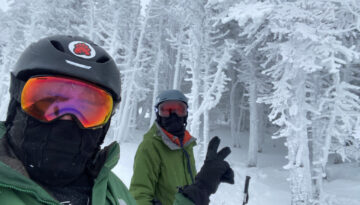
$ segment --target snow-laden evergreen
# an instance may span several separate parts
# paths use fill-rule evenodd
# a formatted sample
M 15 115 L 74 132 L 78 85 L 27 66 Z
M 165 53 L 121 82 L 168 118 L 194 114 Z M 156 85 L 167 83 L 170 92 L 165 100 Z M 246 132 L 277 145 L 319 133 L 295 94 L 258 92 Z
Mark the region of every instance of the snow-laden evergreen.
M 325 168 L 333 141 L 342 148 L 336 151 L 346 158 L 344 150 L 348 142 L 357 143 L 353 136 L 356 132 L 356 127 L 359 117 L 359 97 L 353 92 L 359 89 L 358 85 L 351 84 L 341 79 L 342 70 L 349 69 L 346 65 L 357 59 L 359 54 L 355 46 L 345 44 L 344 37 L 350 38 L 356 36 L 358 32 L 358 21 L 356 17 L 356 2 L 350 1 L 283 1 L 278 3 L 270 1 L 261 1 L 249 3 L 242 2 L 229 9 L 228 15 L 224 16 L 223 21 L 235 20 L 243 30 L 241 34 L 251 40 L 244 51 L 248 52 L 254 47 L 266 58 L 262 63 L 263 73 L 269 76 L 273 85 L 273 91 L 264 95 L 257 101 L 269 104 L 271 109 L 269 119 L 280 127 L 273 137 L 287 137 L 286 145 L 289 151 L 287 156 L 289 163 L 284 167 L 290 171 L 289 179 L 292 196 L 292 204 L 317 204 L 325 202 L 327 196 L 322 191 L 322 180 L 325 175 Z

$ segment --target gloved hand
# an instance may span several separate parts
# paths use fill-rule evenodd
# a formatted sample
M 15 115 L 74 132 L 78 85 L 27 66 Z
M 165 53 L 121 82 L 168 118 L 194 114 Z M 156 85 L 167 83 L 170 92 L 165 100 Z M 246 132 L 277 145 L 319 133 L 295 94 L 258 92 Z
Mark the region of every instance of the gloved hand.
M 185 187 L 181 190 L 182 194 L 192 200 L 196 205 L 205 205 L 209 204 L 209 198 L 211 194 L 215 193 L 218 187 L 221 182 L 225 182 L 230 184 L 234 184 L 234 173 L 229 164 L 224 160 L 231 152 L 230 148 L 226 147 L 221 150 L 217 152 L 220 140 L 216 135 L 209 143 L 206 158 L 202 167 L 200 171 L 195 178 L 194 184 Z

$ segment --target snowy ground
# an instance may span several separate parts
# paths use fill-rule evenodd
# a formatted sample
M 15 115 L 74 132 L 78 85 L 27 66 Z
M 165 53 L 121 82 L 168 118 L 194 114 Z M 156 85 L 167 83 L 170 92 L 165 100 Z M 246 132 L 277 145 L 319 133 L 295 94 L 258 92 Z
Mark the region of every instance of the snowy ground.
M 232 154 L 227 158 L 235 172 L 235 185 L 221 184 L 216 194 L 211 197 L 211 205 L 242 205 L 243 196 L 242 192 L 244 183 L 245 176 L 248 175 L 252 176 L 249 188 L 250 196 L 248 205 L 290 205 L 290 197 L 289 186 L 287 180 L 288 172 L 282 168 L 287 162 L 284 157 L 287 152 L 283 139 L 274 140 L 267 137 L 263 151 L 258 157 L 258 168 L 246 168 L 247 150 L 247 142 L 246 138 L 247 133 L 243 133 L 242 139 L 244 139 L 243 147 L 239 148 L 232 148 Z M 360 168 L 359 164 L 348 164 L 329 165 L 327 171 L 328 177 L 324 184 L 325 191 L 328 195 L 327 204 L 340 205 L 360 205 Z M 121 144 L 121 152 L 120 161 L 113 171 L 120 177 L 127 186 L 129 186 L 132 175 L 133 160 L 137 147 L 141 140 L 145 130 L 134 132 L 134 140 Z M 220 128 L 211 132 L 211 137 L 216 135 L 222 138 L 221 146 L 230 145 L 231 143 L 229 129 L 225 128 Z M 198 162 L 198 170 L 203 162 Z

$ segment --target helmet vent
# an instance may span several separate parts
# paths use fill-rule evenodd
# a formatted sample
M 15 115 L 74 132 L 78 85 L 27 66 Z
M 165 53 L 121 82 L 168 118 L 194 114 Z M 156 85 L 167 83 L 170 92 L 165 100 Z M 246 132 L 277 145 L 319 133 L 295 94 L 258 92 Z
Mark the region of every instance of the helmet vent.
M 105 56 L 103 56 L 96 60 L 97 63 L 105 63 L 110 60 L 109 57 Z
M 63 46 L 62 46 L 60 42 L 52 40 L 53 41 L 50 41 L 53 46 L 58 50 L 62 52 L 65 52 L 65 50 Z

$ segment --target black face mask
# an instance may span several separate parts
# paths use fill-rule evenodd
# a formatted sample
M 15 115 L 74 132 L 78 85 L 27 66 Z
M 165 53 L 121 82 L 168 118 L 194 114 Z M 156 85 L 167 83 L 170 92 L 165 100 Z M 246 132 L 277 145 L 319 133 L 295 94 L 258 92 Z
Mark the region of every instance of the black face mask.
M 169 117 L 162 117 L 158 115 L 157 116 L 157 121 L 160 126 L 167 131 L 173 135 L 178 137 L 181 139 L 183 139 L 185 131 L 186 125 L 187 117 L 180 117 L 175 114 L 176 113 L 171 113 Z
M 74 120 L 56 120 L 50 123 L 43 123 L 27 115 L 18 108 L 9 133 L 9 141 L 13 148 L 16 154 L 23 163 L 31 178 L 37 182 L 45 185 L 56 186 L 63 186 L 72 182 L 85 172 L 86 166 L 100 149 L 100 145 L 107 130 L 103 128 L 93 130 L 89 129 L 81 129 Z

